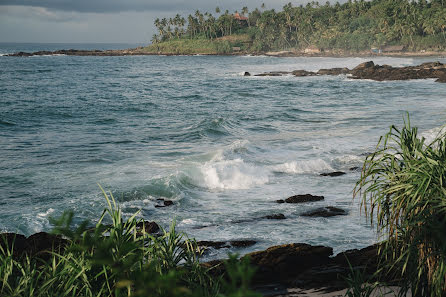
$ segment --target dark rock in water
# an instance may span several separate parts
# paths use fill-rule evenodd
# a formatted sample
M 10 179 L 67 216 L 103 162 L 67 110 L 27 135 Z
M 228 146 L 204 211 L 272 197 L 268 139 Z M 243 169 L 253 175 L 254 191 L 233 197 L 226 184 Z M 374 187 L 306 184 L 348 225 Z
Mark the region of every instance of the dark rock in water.
M 164 200 L 164 206 L 170 206 L 174 204 L 173 201 L 169 200 Z
M 315 76 L 316 74 L 316 73 L 304 70 L 296 70 L 292 72 L 293 75 L 299 77 L 311 76 Z
M 197 244 L 198 246 L 203 247 L 211 247 L 217 249 L 225 248 L 229 248 L 230 246 L 226 243 L 228 242 L 216 241 L 198 241 Z
M 30 255 L 34 255 L 39 254 L 39 258 L 41 254 L 45 254 L 53 250 L 57 250 L 62 249 L 68 244 L 68 241 L 64 239 L 60 236 L 51 234 L 44 232 L 41 232 L 34 234 L 27 238 L 26 243 L 26 252 Z
M 32 53 L 22 52 L 18 52 L 16 53 L 15 53 L 7 55 L 7 56 L 18 57 L 29 57 L 34 55 Z
M 347 74 L 351 71 L 347 68 L 333 68 L 329 69 L 321 69 L 316 73 L 319 75 L 336 75 Z
M 246 247 L 252 246 L 258 242 L 251 240 L 234 240 L 229 242 L 225 241 L 199 241 L 198 240 L 197 245 L 201 247 L 211 247 L 215 249 L 228 248 L 233 247 L 237 248 Z
M 230 244 L 234 247 L 248 247 L 256 244 L 257 242 L 253 240 L 237 240 L 233 241 L 230 241 Z
M 13 233 L 2 233 L 4 234 L 0 234 L 0 247 L 5 250 L 7 249 L 10 250 L 12 249 L 13 255 L 22 255 L 25 251 L 27 247 L 26 242 L 26 238 L 24 235 Z
M 344 172 L 336 171 L 337 172 L 323 173 L 319 174 L 322 176 L 327 176 L 334 177 L 341 176 L 347 174 Z
M 445 75 L 442 75 L 435 81 L 441 83 L 446 83 L 446 73 Z
M 249 257 L 251 264 L 258 269 L 253 281 L 260 282 L 282 280 L 292 278 L 311 267 L 329 263 L 330 257 L 333 253 L 333 249 L 329 247 L 319 246 L 312 246 L 307 244 L 297 243 L 289 244 L 271 247 L 264 251 L 261 251 L 248 254 L 244 257 Z
M 352 77 L 354 79 L 369 79 L 379 81 L 405 80 L 414 79 L 419 79 L 436 78 L 441 82 L 443 76 L 446 76 L 446 65 L 439 62 L 434 62 L 424 63 L 420 65 L 395 68 L 388 65 L 379 66 L 379 65 L 369 64 L 373 62 L 366 62 L 370 63 L 366 65 L 364 63 L 359 65 L 351 71 Z
M 275 201 L 278 203 L 285 203 L 285 200 L 281 199 Z
M 338 208 L 329 206 L 327 207 L 318 208 L 302 214 L 302 216 L 315 217 L 329 217 L 341 215 L 345 215 L 347 214 L 345 210 Z
M 252 75 L 248 72 L 244 72 L 244 76 L 250 76 Z
M 364 70 L 365 69 L 369 68 L 373 68 L 375 65 L 373 61 L 370 61 L 362 63 L 355 67 L 352 71 Z
M 173 205 L 174 204 L 173 201 L 165 199 L 159 198 L 161 199 L 156 199 L 161 202 L 162 202 L 162 205 L 155 205 L 156 208 L 161 208 Z
M 349 168 L 350 171 L 359 171 L 360 169 L 361 168 L 356 166 L 354 167 Z
M 284 200 L 277 200 L 277 203 L 301 203 L 319 201 L 324 200 L 324 196 L 317 196 L 309 194 L 306 194 L 302 195 L 298 195 L 292 196 Z
M 285 215 L 283 214 L 271 214 L 273 215 L 268 215 L 262 218 L 273 220 L 281 220 L 286 219 Z
M 160 231 L 160 227 L 159 226 L 156 222 L 152 221 L 153 222 L 148 221 L 145 221 L 138 223 L 137 226 L 136 226 L 138 230 L 142 235 L 142 230 L 149 234 L 154 234 L 159 232 Z
M 270 76 L 281 76 L 285 73 L 281 72 L 270 72 L 266 73 L 257 74 L 254 76 L 261 76 L 259 77 Z

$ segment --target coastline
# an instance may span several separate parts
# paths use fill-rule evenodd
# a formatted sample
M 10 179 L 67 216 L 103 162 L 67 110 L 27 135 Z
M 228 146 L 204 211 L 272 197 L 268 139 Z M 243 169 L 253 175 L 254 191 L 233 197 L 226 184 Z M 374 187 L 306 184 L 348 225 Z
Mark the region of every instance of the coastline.
M 295 292 L 313 293 L 307 296 L 338 296 L 339 292 L 345 292 L 348 288 L 348 284 L 345 280 L 353 270 L 364 272 L 367 278 L 372 278 L 374 273 L 377 269 L 379 243 L 360 249 L 355 249 L 344 251 L 334 255 L 333 248 L 326 246 L 315 246 L 303 243 L 291 243 L 272 247 L 244 255 L 239 259 L 249 258 L 251 264 L 257 271 L 253 278 L 252 288 L 264 296 L 295 296 Z M 70 246 L 70 241 L 59 235 L 45 232 L 39 232 L 28 237 L 14 233 L 0 233 L 0 248 L 7 246 L 12 247 L 12 254 L 18 258 L 26 255 L 43 259 L 48 259 L 52 251 L 61 251 Z M 227 259 L 218 259 L 208 262 L 201 262 L 202 266 L 209 270 L 210 275 L 219 278 L 227 272 L 223 262 Z M 144 222 L 144 229 L 150 234 L 157 236 L 161 235 L 153 222 Z M 386 279 L 392 284 L 393 279 Z M 136 236 L 143 236 L 140 232 Z
M 199 52 L 193 53 L 185 53 L 161 52 L 163 51 L 155 52 L 148 51 L 145 47 L 137 47 L 139 48 L 134 48 L 118 50 L 85 50 L 65 49 L 53 51 L 21 52 L 6 54 L 3 56 L 16 57 L 45 56 L 57 55 L 78 56 L 162 56 L 245 56 L 259 56 L 282 57 L 330 57 L 337 58 L 360 57 L 431 57 L 446 58 L 446 51 L 437 51 L 411 52 L 407 51 L 401 52 L 393 52 L 376 54 L 369 51 L 356 52 L 336 51 L 329 51 L 317 53 L 308 53 L 297 51 L 286 51 L 254 52 L 211 53 L 203 53 Z

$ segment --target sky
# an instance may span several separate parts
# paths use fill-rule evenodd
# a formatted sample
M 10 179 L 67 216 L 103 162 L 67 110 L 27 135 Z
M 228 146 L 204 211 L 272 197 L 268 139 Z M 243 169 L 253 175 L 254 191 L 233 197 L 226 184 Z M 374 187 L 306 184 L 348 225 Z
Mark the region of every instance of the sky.
M 197 9 L 203 12 L 208 11 L 214 13 L 217 6 L 223 11 L 227 9 L 232 12 L 246 6 L 251 9 L 258 7 L 264 2 L 267 9 L 281 9 L 286 3 L 290 2 L 294 5 L 306 4 L 308 0 L 182 0 L 0 0 L 0 42 L 26 42 L 59 43 L 136 43 L 148 44 L 156 30 L 153 23 L 156 18 L 171 17 L 178 13 L 185 16 Z

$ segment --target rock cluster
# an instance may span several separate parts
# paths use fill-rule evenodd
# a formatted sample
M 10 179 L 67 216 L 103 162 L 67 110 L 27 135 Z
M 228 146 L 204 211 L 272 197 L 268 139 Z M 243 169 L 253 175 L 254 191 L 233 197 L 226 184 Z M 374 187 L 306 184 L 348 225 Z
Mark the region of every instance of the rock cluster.
M 373 61 L 369 61 L 360 64 L 351 70 L 347 68 L 342 68 L 320 69 L 319 71 L 315 72 L 303 70 L 295 70 L 291 72 L 277 71 L 264 73 L 255 75 L 256 76 L 272 76 L 293 75 L 297 77 L 329 75 L 348 75 L 353 79 L 369 79 L 379 81 L 404 80 L 415 79 L 420 79 L 435 78 L 437 82 L 441 82 L 446 83 L 446 65 L 439 62 L 428 62 L 417 66 L 395 67 L 387 65 L 376 65 Z

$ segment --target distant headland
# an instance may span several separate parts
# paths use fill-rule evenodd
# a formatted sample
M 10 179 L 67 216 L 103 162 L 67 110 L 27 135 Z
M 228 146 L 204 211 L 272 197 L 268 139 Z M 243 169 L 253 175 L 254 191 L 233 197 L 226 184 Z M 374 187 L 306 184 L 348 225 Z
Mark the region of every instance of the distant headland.
M 425 1 L 393 0 L 355 1 L 334 4 L 314 2 L 294 7 L 290 2 L 279 11 L 265 9 L 264 5 L 251 11 L 246 7 L 232 13 L 223 11 L 218 6 L 213 13 L 197 11 L 185 17 L 178 14 L 173 18 L 157 18 L 154 22 L 157 32 L 152 38 L 150 45 L 133 49 L 100 51 L 96 50 L 60 50 L 55 52 L 15 53 L 9 56 L 55 55 L 104 56 L 146 55 L 256 55 L 281 56 L 329 56 L 338 57 L 382 55 L 389 56 L 446 56 L 446 2 L 439 0 Z

